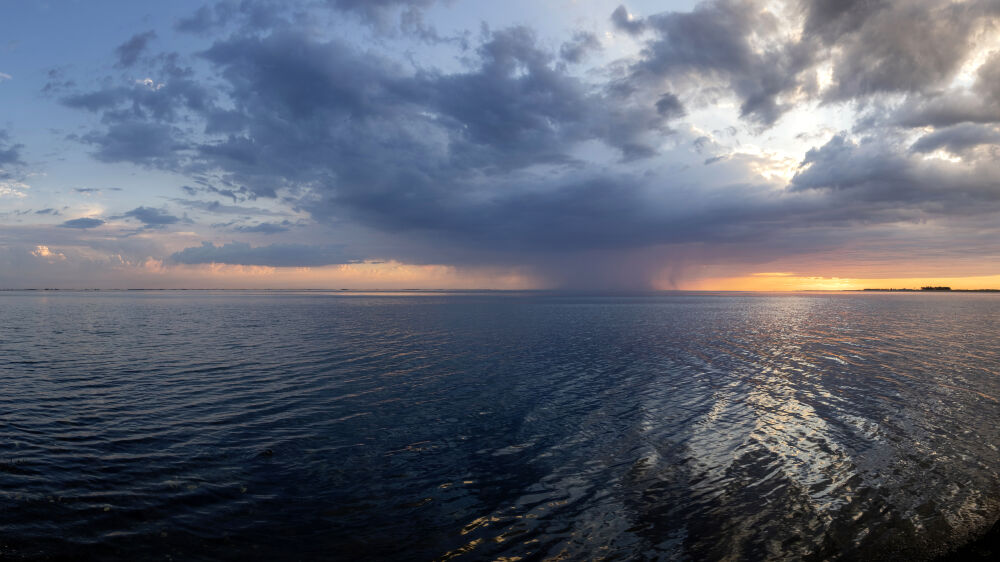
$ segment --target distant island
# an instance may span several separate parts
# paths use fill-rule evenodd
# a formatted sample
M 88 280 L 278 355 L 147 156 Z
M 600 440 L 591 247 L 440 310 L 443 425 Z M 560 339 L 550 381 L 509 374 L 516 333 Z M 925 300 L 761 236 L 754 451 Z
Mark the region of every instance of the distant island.
M 1000 289 L 953 289 L 947 286 L 924 286 L 919 289 L 899 288 L 866 288 L 862 291 L 881 292 L 940 292 L 944 291 L 949 292 L 1000 292 Z

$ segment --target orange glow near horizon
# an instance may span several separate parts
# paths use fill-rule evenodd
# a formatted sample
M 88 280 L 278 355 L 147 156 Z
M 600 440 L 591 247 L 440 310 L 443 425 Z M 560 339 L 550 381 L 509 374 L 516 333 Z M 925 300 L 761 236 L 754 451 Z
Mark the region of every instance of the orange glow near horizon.
M 687 290 L 732 291 L 786 291 L 861 290 L 866 288 L 881 289 L 918 289 L 923 286 L 947 286 L 953 289 L 985 289 L 1000 288 L 1000 275 L 984 276 L 922 278 L 849 278 L 804 276 L 780 273 L 762 273 L 736 277 L 699 279 L 683 284 L 682 289 Z
M 526 271 L 497 268 L 460 268 L 444 265 L 415 265 L 396 262 L 375 262 L 319 267 L 275 267 L 216 264 L 190 265 L 166 264 L 158 260 L 148 259 L 132 271 L 133 275 L 127 275 L 130 286 L 153 288 L 241 288 L 362 289 L 471 289 L 526 290 L 551 288 L 540 278 Z M 956 277 L 866 278 L 850 278 L 811 276 L 779 271 L 727 277 L 710 277 L 686 280 L 675 286 L 655 282 L 651 288 L 655 290 L 671 290 L 774 292 L 856 290 L 871 288 L 918 289 L 923 286 L 948 286 L 954 289 L 981 289 L 1000 288 L 1000 275 Z
M 46 282 L 45 286 L 63 288 L 228 289 L 345 289 L 368 290 L 430 289 L 457 290 L 535 290 L 558 289 L 547 278 L 527 267 L 467 267 L 433 264 L 416 265 L 392 261 L 359 263 L 317 267 L 278 267 L 217 264 L 185 265 L 147 258 L 138 262 L 121 259 L 101 276 L 85 281 Z M 867 288 L 882 289 L 918 289 L 923 286 L 948 286 L 954 289 L 1000 289 L 1000 275 L 884 277 L 811 275 L 775 268 L 766 271 L 746 274 L 704 271 L 700 277 L 683 277 L 679 280 L 666 277 L 652 280 L 649 290 L 666 290 L 776 292 L 860 290 Z M 60 250 L 39 245 L 33 254 L 54 267 L 64 265 L 67 259 Z
M 118 270 L 126 275 L 125 285 L 138 288 L 210 288 L 233 289 L 239 288 L 258 289 L 269 288 L 284 289 L 477 289 L 520 290 L 539 288 L 543 284 L 537 279 L 519 270 L 484 268 L 460 268 L 444 265 L 415 265 L 396 262 L 373 262 L 317 267 L 277 267 L 218 264 L 188 265 L 169 264 L 150 258 L 137 267 L 123 266 Z

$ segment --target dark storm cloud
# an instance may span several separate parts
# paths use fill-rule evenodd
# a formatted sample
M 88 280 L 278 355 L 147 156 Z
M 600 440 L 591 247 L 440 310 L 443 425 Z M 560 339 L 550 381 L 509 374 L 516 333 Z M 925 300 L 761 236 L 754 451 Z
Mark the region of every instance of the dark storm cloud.
M 806 19 L 803 31 L 810 36 L 816 36 L 826 43 L 834 43 L 842 36 L 857 31 L 875 12 L 891 7 L 891 2 L 887 0 L 801 0 Z
M 140 206 L 123 214 L 123 217 L 133 218 L 144 224 L 145 226 L 154 228 L 161 227 L 179 222 L 181 219 L 168 213 L 161 209 Z
M 271 196 L 280 188 L 293 185 L 314 187 L 346 204 L 368 206 L 407 199 L 407 192 L 424 201 L 442 197 L 471 175 L 496 175 L 540 164 L 572 164 L 571 146 L 588 139 L 602 140 L 628 157 L 654 154 L 651 136 L 668 132 L 664 119 L 652 106 L 641 108 L 613 104 L 591 92 L 579 81 L 556 68 L 554 57 L 538 47 L 533 33 L 523 27 L 491 33 L 478 50 L 481 65 L 470 72 L 446 75 L 430 72 L 410 74 L 395 64 L 336 42 L 316 43 L 294 34 L 277 33 L 264 37 L 235 37 L 215 44 L 203 54 L 232 85 L 230 117 L 242 133 L 197 146 L 199 165 L 222 171 L 226 180 L 264 196 Z
M 508 252 L 570 252 L 582 249 L 617 249 L 666 243 L 725 239 L 740 230 L 742 235 L 751 235 L 748 223 L 754 221 L 753 214 L 762 210 L 749 196 L 758 190 L 748 185 L 739 193 L 730 193 L 731 200 L 712 202 L 712 218 L 676 206 L 685 196 L 678 192 L 666 200 L 644 187 L 641 178 L 611 176 L 568 181 L 554 188 L 544 188 L 498 196 L 488 205 L 468 205 L 461 209 L 462 216 L 452 217 L 448 224 L 454 230 Z
M 880 221 L 915 220 L 924 217 L 969 217 L 1000 211 L 1000 169 L 992 162 L 984 162 L 958 167 L 939 160 L 927 160 L 884 141 L 851 142 L 842 136 L 836 136 L 823 146 L 809 151 L 803 162 L 803 168 L 790 183 L 794 191 L 817 190 L 828 192 L 828 204 L 857 215 L 858 220 Z
M 485 158 L 502 170 L 516 168 L 543 162 L 568 162 L 567 150 L 572 144 L 591 139 L 599 139 L 630 157 L 638 153 L 653 154 L 654 148 L 642 136 L 648 132 L 667 132 L 664 123 L 652 109 L 623 106 L 591 93 L 583 83 L 552 65 L 553 57 L 538 46 L 533 32 L 528 28 L 517 27 L 495 32 L 478 48 L 482 66 L 475 72 L 438 77 L 420 84 L 422 90 L 429 94 L 427 100 L 436 110 L 449 117 L 453 133 L 452 150 L 460 149 L 471 165 L 484 166 L 477 159 Z
M 844 190 L 877 185 L 884 186 L 903 192 L 908 191 L 908 184 L 911 179 L 905 157 L 896 154 L 888 147 L 874 143 L 866 146 L 861 146 L 849 140 L 843 135 L 838 135 L 821 147 L 810 150 L 801 164 L 805 167 L 792 179 L 792 186 L 796 189 L 821 189 Z
M 1000 104 L 990 103 L 979 95 L 967 93 L 956 93 L 949 95 L 916 96 L 909 99 L 894 112 L 893 119 L 894 124 L 909 128 L 928 127 L 945 127 L 961 123 L 991 123 L 1000 122 Z
M 223 172 L 225 181 L 248 189 L 256 195 L 273 196 L 278 188 L 293 185 L 332 185 L 336 169 L 356 162 L 357 173 L 380 173 L 366 168 L 357 158 L 365 158 L 392 134 L 401 133 L 395 141 L 401 150 L 411 135 L 399 129 L 411 119 L 400 73 L 384 61 L 365 55 L 356 55 L 344 46 L 313 43 L 291 34 L 279 34 L 263 38 L 235 38 L 217 43 L 204 54 L 233 86 L 231 97 L 236 108 L 229 117 L 241 132 L 197 147 L 201 165 Z M 379 134 L 380 127 L 387 127 L 386 133 Z
M 983 145 L 995 145 L 1000 146 L 1000 132 L 995 127 L 979 125 L 968 123 L 964 123 L 935 131 L 922 137 L 911 147 L 913 151 L 925 153 L 943 149 L 954 154 L 961 154 L 969 149 Z
M 102 125 L 76 138 L 93 146 L 95 158 L 162 168 L 189 176 L 188 195 L 217 194 L 232 198 L 234 205 L 194 200 L 176 203 L 205 212 L 252 215 L 253 226 L 224 226 L 243 233 L 274 234 L 290 225 L 262 221 L 263 211 L 234 204 L 252 198 L 278 198 L 323 224 L 350 223 L 397 236 L 396 254 L 377 257 L 440 263 L 529 263 L 574 272 L 573 257 L 638 252 L 662 245 L 717 245 L 764 243 L 788 251 L 825 246 L 829 228 L 987 214 L 997 209 L 997 163 L 984 156 L 955 165 L 921 157 L 939 148 L 980 156 L 990 130 L 946 127 L 964 122 L 995 123 L 1000 97 L 996 57 L 980 70 L 975 86 L 964 98 L 944 89 L 992 18 L 988 3 L 972 1 L 954 6 L 931 2 L 829 1 L 801 2 L 799 17 L 786 21 L 754 0 L 721 0 L 703 3 L 689 13 L 667 12 L 632 20 L 624 6 L 612 13 L 613 24 L 643 46 L 638 56 L 582 78 L 567 69 L 600 45 L 595 36 L 578 32 L 553 52 L 526 26 L 482 32 L 477 45 L 463 53 L 461 70 L 451 72 L 406 64 L 340 40 L 322 41 L 289 25 L 288 9 L 266 2 L 216 3 L 177 23 L 178 30 L 217 34 L 198 56 L 213 78 L 201 79 L 174 54 L 150 58 L 159 70 L 153 83 L 114 85 L 63 97 L 64 105 L 97 114 Z M 879 116 L 854 128 L 885 140 L 855 142 L 842 135 L 811 151 L 786 189 L 752 179 L 753 157 L 728 152 L 676 122 L 708 105 L 736 99 L 742 119 L 759 131 L 771 126 L 797 104 L 849 101 Z M 318 265 L 351 261 L 340 249 L 235 244 L 189 248 L 173 256 L 181 263 L 240 263 L 250 265 Z M 324 4 L 377 28 L 411 13 L 416 30 L 430 1 L 343 2 Z M 180 221 L 162 210 L 141 207 L 126 214 L 150 227 Z M 824 63 L 833 66 L 832 86 L 822 94 L 815 75 Z M 939 127 L 913 144 L 901 129 L 927 125 Z M 589 161 L 580 147 L 596 148 L 609 163 Z M 681 158 L 707 165 L 683 176 Z M 788 21 L 802 20 L 801 35 L 787 29 Z
M 156 38 L 156 33 L 151 30 L 141 33 L 135 34 L 128 40 L 116 48 L 115 52 L 118 58 L 118 65 L 122 67 L 132 67 L 138 60 L 138 59 L 146 49 L 149 42 Z
M 271 198 L 282 188 L 312 194 L 300 203 L 318 219 L 349 216 L 388 231 L 419 229 L 451 232 L 477 214 L 484 220 L 504 222 L 493 204 L 466 210 L 467 200 L 497 200 L 489 192 L 497 183 L 510 183 L 503 176 L 537 165 L 580 166 L 571 153 L 574 146 L 589 139 L 601 141 L 629 160 L 655 155 L 658 139 L 671 132 L 665 122 L 684 113 L 679 100 L 668 95 L 642 106 L 606 97 L 560 69 L 555 57 L 538 46 L 534 34 L 522 26 L 486 34 L 477 52 L 479 64 L 467 72 L 448 74 L 426 71 L 414 73 L 388 61 L 335 42 L 319 43 L 297 34 L 277 32 L 264 36 L 239 34 L 214 43 L 203 55 L 227 82 L 228 109 L 220 110 L 211 103 L 189 104 L 192 90 L 200 101 L 213 99 L 193 85 L 174 86 L 170 80 L 161 88 L 111 88 L 65 98 L 68 105 L 100 113 L 107 127 L 81 138 L 97 147 L 95 156 L 106 161 L 125 161 L 180 170 L 205 170 L 233 187 Z M 229 133 L 221 139 L 200 143 L 183 136 L 173 122 L 194 114 L 205 121 L 207 133 L 220 132 L 209 127 L 223 112 Z M 564 245 L 570 239 L 555 232 Z M 572 184 L 562 197 L 571 198 Z M 545 228 L 530 228 L 542 235 Z
M 201 264 L 214 263 L 279 267 L 308 267 L 354 263 L 358 260 L 348 254 L 339 246 L 322 247 L 290 244 L 281 244 L 253 247 L 245 243 L 234 242 L 216 246 L 209 242 L 203 242 L 201 246 L 187 248 L 172 255 L 171 259 L 176 262 L 186 264 Z
M 94 228 L 102 225 L 106 222 L 104 220 L 93 218 L 79 218 L 66 221 L 59 226 L 67 228 L 84 229 Z

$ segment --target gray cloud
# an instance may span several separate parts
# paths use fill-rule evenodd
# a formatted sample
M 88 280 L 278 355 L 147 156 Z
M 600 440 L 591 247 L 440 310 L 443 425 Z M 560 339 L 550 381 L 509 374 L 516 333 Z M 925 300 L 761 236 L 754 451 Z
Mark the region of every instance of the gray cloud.
M 438 0 L 326 0 L 325 4 L 337 17 L 344 13 L 356 15 L 361 22 L 369 26 L 378 33 L 385 35 L 403 34 L 429 44 L 454 43 L 460 45 L 464 50 L 468 45 L 467 38 L 468 32 L 455 36 L 441 36 L 434 27 L 425 21 L 424 12 Z M 449 4 L 450 0 L 444 1 Z
M 992 55 L 977 71 L 977 78 L 970 91 L 946 92 L 933 92 L 928 95 L 911 96 L 896 110 L 893 123 L 907 127 L 922 127 L 927 126 L 942 127 L 965 122 L 978 123 L 1000 123 L 1000 55 L 1000 51 Z
M 332 246 L 322 247 L 291 244 L 281 244 L 253 247 L 245 243 L 234 242 L 216 246 L 209 242 L 203 242 L 201 246 L 187 248 L 172 255 L 171 259 L 177 263 L 194 264 L 215 263 L 280 267 L 288 266 L 307 267 L 353 263 L 359 260 L 343 251 L 342 246 Z
M 995 104 L 1000 104 L 1000 51 L 994 51 L 992 55 L 977 71 L 977 80 L 973 89 L 988 102 Z M 1000 7 L 996 9 L 1000 12 Z
M 272 196 L 279 187 L 311 185 L 336 196 L 342 203 L 362 205 L 380 199 L 379 191 L 394 191 L 396 185 L 409 185 L 411 190 L 437 191 L 439 196 L 470 174 L 494 175 L 539 164 L 571 164 L 571 145 L 590 139 L 600 139 L 629 156 L 653 154 L 646 135 L 667 133 L 663 118 L 652 108 L 621 107 L 589 93 L 582 83 L 553 67 L 553 57 L 536 47 L 533 33 L 521 27 L 492 33 L 479 49 L 481 67 L 467 73 L 447 75 L 424 73 L 409 75 L 393 64 L 335 43 L 311 43 L 298 36 L 277 34 L 261 39 L 236 38 L 217 43 L 204 54 L 233 83 L 234 119 L 245 133 L 196 147 L 201 165 L 223 171 L 226 181 L 248 188 L 257 195 Z M 304 56 L 289 57 L 293 51 Z
M 953 77 L 975 44 L 975 37 L 993 24 L 1000 11 L 1000 5 L 988 2 L 944 3 L 931 0 L 916 0 L 905 2 L 864 4 L 860 11 L 848 10 L 843 13 L 854 17 L 851 24 L 840 31 L 851 31 L 836 37 L 839 49 L 834 61 L 834 87 L 827 97 L 833 100 L 843 100 L 885 92 L 925 92 L 943 85 Z
M 149 42 L 156 38 L 156 33 L 152 30 L 141 33 L 135 34 L 128 40 L 116 48 L 115 52 L 118 58 L 118 65 L 122 67 L 130 67 L 134 65 L 145 50 Z
M 859 144 L 847 140 L 842 136 L 836 136 L 823 146 L 809 151 L 803 163 L 803 168 L 794 178 L 791 185 L 794 190 L 824 190 L 829 192 L 828 204 L 835 205 L 841 213 L 848 213 L 863 221 L 889 222 L 937 217 L 969 217 L 1000 211 L 1000 192 L 996 188 L 1000 179 L 1000 169 L 991 160 L 957 167 L 945 162 L 924 159 L 888 142 L 871 140 Z M 828 212 L 832 218 L 837 212 Z
M 173 28 L 182 32 L 200 34 L 208 32 L 217 27 L 223 26 L 232 16 L 232 11 L 235 7 L 235 3 L 229 2 L 219 2 L 212 5 L 207 4 L 200 7 L 190 15 L 176 21 Z
M 383 31 L 389 29 L 393 23 L 391 18 L 397 10 L 401 10 L 411 18 L 420 13 L 424 9 L 435 3 L 436 0 L 327 0 L 328 4 L 335 9 L 355 14 L 365 22 Z
M 329 4 L 338 9 L 355 13 L 366 19 L 373 20 L 377 20 L 384 12 L 400 8 L 426 8 L 433 4 L 436 0 L 328 0 Z
M 935 131 L 920 138 L 910 147 L 913 151 L 925 153 L 940 149 L 944 149 L 954 154 L 962 154 L 968 149 L 988 144 L 995 145 L 1000 145 L 1000 132 L 995 127 L 964 123 Z
M 158 84 L 150 84 L 139 82 L 127 86 L 110 88 L 89 93 L 70 96 L 63 99 L 63 103 L 70 107 L 81 108 L 96 112 L 103 112 L 104 116 L 113 121 L 122 121 L 130 119 L 145 119 L 157 121 L 176 121 L 185 111 L 194 112 L 206 112 L 214 94 L 190 77 L 191 70 L 187 68 L 181 69 L 168 64 L 162 67 L 166 81 Z
M 249 32 L 265 30 L 288 23 L 284 18 L 285 8 L 289 3 L 267 0 L 224 0 L 210 4 L 206 4 L 202 6 L 188 17 L 181 18 L 175 22 L 174 29 L 181 32 L 197 34 L 206 34 L 228 26 L 233 26 Z
M 122 189 L 117 187 L 111 187 L 109 188 L 74 188 L 74 192 L 83 194 L 87 195 L 94 194 L 99 194 L 104 191 L 122 191 Z
M 817 37 L 827 44 L 834 43 L 843 36 L 856 31 L 870 18 L 878 12 L 891 7 L 891 2 L 887 0 L 801 0 L 802 9 L 805 13 L 806 19 L 803 31 L 808 35 Z
M 154 228 L 161 227 L 179 222 L 180 218 L 172 215 L 161 209 L 140 206 L 123 214 L 122 217 L 133 218 L 144 224 L 145 226 Z
M 223 0 L 202 6 L 189 16 L 179 19 L 174 26 L 177 31 L 205 35 L 220 29 L 233 28 L 249 33 L 286 28 L 304 20 L 313 20 L 321 7 L 331 19 L 342 19 L 345 13 L 354 16 L 361 22 L 381 34 L 392 35 L 402 33 L 430 43 L 451 42 L 465 43 L 461 37 L 440 37 L 435 28 L 424 21 L 424 11 L 437 0 L 323 0 L 313 3 L 282 2 L 271 0 Z M 313 9 L 308 16 L 304 8 Z
M 590 52 L 602 49 L 601 43 L 596 34 L 586 31 L 580 31 L 575 33 L 570 40 L 563 43 L 560 48 L 560 57 L 565 61 L 571 63 L 579 63 L 584 60 Z
M 223 226 L 244 233 L 271 234 L 287 230 L 287 223 L 263 221 L 264 210 L 235 204 L 253 198 L 274 198 L 325 225 L 353 224 L 395 240 L 383 257 L 423 263 L 528 264 L 567 282 L 612 261 L 614 252 L 658 264 L 699 251 L 751 258 L 827 247 L 843 241 L 845 227 L 863 229 L 903 221 L 978 216 L 997 211 L 997 164 L 974 147 L 995 141 L 996 128 L 952 125 L 997 123 L 1000 94 L 996 57 L 983 66 L 971 91 L 954 92 L 943 88 L 969 54 L 975 34 L 994 18 L 986 3 L 973 0 L 957 7 L 932 2 L 820 1 L 799 3 L 803 34 L 787 33 L 786 22 L 755 0 L 721 0 L 702 4 L 688 13 L 668 12 L 631 20 L 624 6 L 612 13 L 612 22 L 642 45 L 639 56 L 579 78 L 566 69 L 600 44 L 593 36 L 579 32 L 552 51 L 527 26 L 481 32 L 479 43 L 464 53 L 458 71 L 413 66 L 337 40 L 321 41 L 290 26 L 291 10 L 267 2 L 217 3 L 176 24 L 181 30 L 216 35 L 198 56 L 214 77 L 204 81 L 176 55 L 158 56 L 164 86 L 112 85 L 63 97 L 64 105 L 97 115 L 102 125 L 79 136 L 99 160 L 160 168 L 189 176 L 188 196 L 229 196 L 234 205 L 192 199 L 174 202 L 206 213 L 245 215 L 253 225 Z M 752 180 L 753 157 L 724 149 L 684 127 L 683 117 L 706 105 L 735 99 L 744 121 L 759 131 L 771 126 L 798 103 L 851 102 L 877 118 L 855 122 L 858 143 L 843 134 L 810 151 L 787 188 Z M 340 248 L 232 245 L 191 247 L 173 256 L 181 263 L 239 263 L 251 265 L 317 265 L 357 259 Z M 330 2 L 326 5 L 375 26 L 396 25 L 395 15 L 421 14 L 430 1 Z M 162 210 L 140 207 L 125 215 L 151 227 L 180 221 Z M 924 160 L 921 154 L 941 148 L 968 155 L 961 165 Z M 823 101 L 815 72 L 825 63 L 833 66 L 833 84 Z M 911 146 L 905 129 L 928 125 L 938 127 Z M 683 162 L 713 164 L 691 171 Z M 605 160 L 580 155 L 598 152 Z
M 64 221 L 60 226 L 67 228 L 84 229 L 94 228 L 102 225 L 106 222 L 104 220 L 93 218 L 80 218 Z
M 213 102 L 217 94 L 198 79 L 190 67 L 183 67 L 178 64 L 179 55 L 172 53 L 158 57 L 157 82 L 133 81 L 126 85 L 113 85 L 97 90 L 64 96 L 60 101 L 67 106 L 100 114 L 108 129 L 91 133 L 78 138 L 99 147 L 98 155 L 105 155 L 110 161 L 131 160 L 134 153 L 144 160 L 153 155 L 165 155 L 180 136 L 176 123 L 195 114 L 201 118 L 209 117 L 215 108 Z
M 640 21 L 623 19 L 627 11 L 621 6 L 612 17 L 616 24 L 634 33 L 646 29 L 653 31 L 653 38 L 647 41 L 640 60 L 633 66 L 630 80 L 638 89 L 645 85 L 657 88 L 665 79 L 681 84 L 721 84 L 741 98 L 740 115 L 765 126 L 771 126 L 790 106 L 779 102 L 780 96 L 810 88 L 811 84 L 803 73 L 815 64 L 818 53 L 812 44 L 787 41 L 762 51 L 753 44 L 761 36 L 774 35 L 781 24 L 777 16 L 763 9 L 756 1 L 724 0 L 700 4 L 690 13 L 672 12 L 652 15 Z
M 675 94 L 669 93 L 664 93 L 657 101 L 655 105 L 657 112 L 661 115 L 672 117 L 680 117 L 686 114 L 686 111 L 679 99 Z
M 815 73 L 819 65 L 828 61 L 833 67 L 833 84 L 823 96 L 827 102 L 859 100 L 884 94 L 901 93 L 932 95 L 953 77 L 976 44 L 976 38 L 994 28 L 1000 15 L 1000 5 L 984 0 L 959 3 L 944 3 L 928 0 L 905 2 L 862 0 L 801 2 L 799 6 L 805 22 L 800 39 L 782 32 L 782 16 L 771 12 L 758 0 L 720 0 L 700 3 L 692 12 L 667 12 L 629 20 L 628 10 L 622 5 L 611 16 L 617 28 L 637 36 L 650 31 L 641 58 L 633 66 L 626 88 L 642 91 L 644 86 L 659 87 L 665 81 L 693 92 L 721 87 L 741 100 L 741 116 L 765 128 L 772 125 L 793 106 L 786 99 L 812 99 L 819 94 Z
M 248 226 L 238 226 L 233 229 L 236 231 L 246 233 L 273 234 L 289 231 L 288 220 L 283 223 L 264 222 Z
M 24 165 L 20 152 L 24 144 L 11 144 L 8 132 L 4 130 L 0 129 L 0 166 L 20 166 Z
M 646 30 L 646 22 L 640 18 L 633 18 L 626 7 L 620 4 L 612 13 L 610 18 L 615 27 L 620 30 L 632 35 L 637 35 Z
M 151 167 L 178 168 L 184 158 L 183 151 L 189 147 L 189 142 L 178 125 L 186 119 L 196 116 L 202 120 L 213 111 L 215 93 L 195 78 L 192 68 L 178 66 L 176 53 L 158 57 L 159 63 L 158 74 L 164 82 L 148 84 L 141 81 L 124 86 L 111 86 L 98 90 L 65 96 L 61 101 L 68 107 L 86 110 L 100 114 L 105 127 L 82 135 L 71 137 L 95 147 L 94 157 L 107 162 L 132 162 Z
M 186 148 L 185 144 L 178 138 L 179 130 L 173 126 L 142 121 L 124 121 L 110 125 L 105 131 L 88 133 L 79 139 L 95 147 L 94 157 L 105 162 L 132 162 L 149 166 L 170 167 L 176 163 L 180 152 Z
M 180 188 L 189 195 L 194 196 L 200 193 L 211 193 L 224 196 L 232 199 L 234 203 L 256 199 L 256 194 L 251 191 L 245 186 L 237 186 L 231 182 L 225 179 L 219 179 L 220 182 L 231 187 L 225 188 L 216 187 L 210 179 L 203 177 L 194 176 L 194 182 L 201 185 L 197 187 L 185 185 Z
M 205 212 L 216 214 L 264 216 L 280 215 L 281 213 L 258 207 L 252 207 L 237 205 L 230 205 L 224 204 L 218 201 L 209 201 L 175 198 L 170 200 L 180 205 Z
M 956 93 L 952 95 L 913 96 L 904 102 L 892 115 L 893 124 L 908 128 L 927 127 L 945 127 L 965 122 L 978 123 L 989 123 L 1000 122 L 1000 104 L 986 103 L 982 97 L 969 93 Z

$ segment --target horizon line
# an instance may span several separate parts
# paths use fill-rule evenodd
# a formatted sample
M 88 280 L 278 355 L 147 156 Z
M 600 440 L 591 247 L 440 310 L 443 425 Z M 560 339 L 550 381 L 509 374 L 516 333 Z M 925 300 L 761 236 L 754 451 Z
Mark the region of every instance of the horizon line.
M 481 288 L 253 288 L 171 287 L 149 288 L 91 288 L 23 287 L 19 288 L 0 288 L 0 292 L 119 292 L 160 291 L 189 291 L 244 292 L 258 291 L 273 292 L 454 292 L 534 293 L 607 293 L 630 294 L 673 293 L 715 293 L 719 292 L 738 293 L 801 293 L 814 292 L 818 293 L 843 292 L 902 292 L 925 293 L 974 292 L 1000 292 L 997 288 L 930 290 L 919 288 L 871 288 L 849 289 L 781 289 L 768 290 L 750 289 L 578 289 L 569 288 L 549 289 L 503 289 Z

